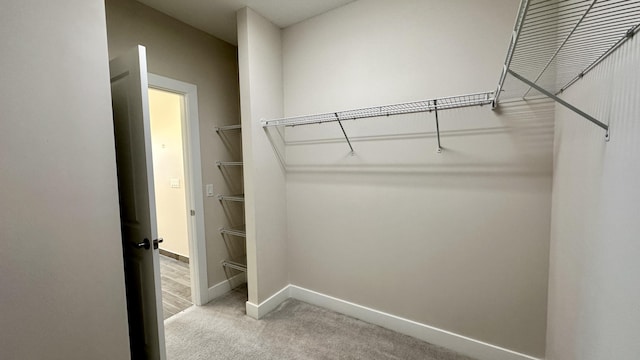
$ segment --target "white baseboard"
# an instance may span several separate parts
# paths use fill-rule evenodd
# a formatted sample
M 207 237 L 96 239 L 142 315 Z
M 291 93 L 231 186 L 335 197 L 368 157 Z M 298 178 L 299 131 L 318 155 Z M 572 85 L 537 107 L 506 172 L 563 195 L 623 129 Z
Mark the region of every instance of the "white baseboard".
M 247 315 L 255 319 L 261 319 L 265 315 L 277 308 L 280 304 L 286 300 L 291 297 L 289 291 L 290 285 L 288 285 L 261 303 L 257 305 L 248 301 L 246 303 L 246 311 Z
M 241 273 L 227 280 L 225 280 L 213 286 L 208 289 L 207 303 L 213 300 L 230 292 L 232 288 L 231 284 L 237 285 L 246 282 L 246 277 L 245 273 Z
M 292 298 L 346 315 L 434 344 L 480 360 L 540 360 L 540 359 L 493 345 L 448 331 L 440 329 L 366 307 L 313 291 L 294 285 L 289 285 L 259 305 L 247 302 L 247 315 L 259 319 L 271 311 L 288 298 Z

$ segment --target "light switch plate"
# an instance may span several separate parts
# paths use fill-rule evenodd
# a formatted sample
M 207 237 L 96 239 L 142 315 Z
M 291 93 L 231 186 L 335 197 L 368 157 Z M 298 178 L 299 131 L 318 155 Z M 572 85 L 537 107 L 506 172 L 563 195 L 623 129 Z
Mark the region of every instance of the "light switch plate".
M 213 197 L 214 195 L 214 189 L 213 184 L 206 184 L 206 193 L 207 197 Z

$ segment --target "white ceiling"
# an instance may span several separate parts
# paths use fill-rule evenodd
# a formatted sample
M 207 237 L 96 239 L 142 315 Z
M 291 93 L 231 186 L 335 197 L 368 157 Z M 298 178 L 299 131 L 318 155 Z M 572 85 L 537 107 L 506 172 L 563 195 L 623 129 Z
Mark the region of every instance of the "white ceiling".
M 203 31 L 235 45 L 237 44 L 236 11 L 244 7 L 249 7 L 256 11 L 270 20 L 276 25 L 282 28 L 289 26 L 356 0 L 179 0 L 138 0 L 138 1 Z

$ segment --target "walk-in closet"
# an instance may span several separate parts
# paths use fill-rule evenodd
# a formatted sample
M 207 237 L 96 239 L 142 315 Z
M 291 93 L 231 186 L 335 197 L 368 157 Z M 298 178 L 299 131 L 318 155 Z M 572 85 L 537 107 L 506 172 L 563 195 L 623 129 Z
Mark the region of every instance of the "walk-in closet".
M 212 359 L 592 360 L 638 360 L 640 352 L 640 220 L 640 0 L 181 0 L 4 1 L 0 7 L 0 266 L 0 359 L 185 360 Z M 172 107 L 152 96 L 171 98 Z M 168 161 L 180 165 L 167 171 Z

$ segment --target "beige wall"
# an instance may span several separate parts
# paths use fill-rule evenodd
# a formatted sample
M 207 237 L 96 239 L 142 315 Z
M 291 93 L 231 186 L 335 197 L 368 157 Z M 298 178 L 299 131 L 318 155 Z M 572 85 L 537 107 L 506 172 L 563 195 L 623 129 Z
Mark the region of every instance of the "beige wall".
M 109 53 L 111 59 L 138 44 L 144 45 L 147 50 L 149 72 L 193 84 L 198 87 L 198 103 L 203 184 L 213 184 L 216 194 L 228 194 L 239 180 L 231 178 L 226 179 L 215 165 L 215 161 L 240 161 L 239 136 L 231 135 L 223 139 L 214 131 L 214 127 L 239 123 L 239 100 L 237 58 L 237 49 L 229 44 L 132 0 L 106 0 Z M 220 203 L 215 197 L 204 197 L 206 242 L 208 269 L 208 284 L 212 286 L 226 279 L 220 262 L 227 257 L 227 250 L 217 228 L 229 225 L 228 220 Z
M 149 89 L 149 103 L 151 124 L 154 182 L 158 236 L 165 240 L 160 245 L 161 249 L 184 256 L 189 258 L 189 248 L 187 226 L 188 211 L 186 205 L 182 125 L 183 117 L 183 96 L 181 95 L 155 89 Z
M 640 224 L 638 216 L 640 208 L 640 121 L 640 89 L 639 85 L 640 37 L 636 36 L 562 95 L 566 100 L 611 126 L 611 142 L 604 141 L 605 131 L 562 107 L 557 105 L 554 163 L 552 227 L 551 238 L 547 356 L 549 360 L 637 359 L 640 352 L 640 260 Z
M 273 148 L 270 138 L 278 144 L 278 136 L 264 130 L 259 122 L 263 118 L 282 117 L 282 54 L 280 29 L 250 9 L 246 8 L 238 11 L 238 42 L 241 94 L 246 211 L 249 300 L 252 305 L 258 305 L 288 284 L 287 253 L 285 173 Z
M 56 1 L 23 0 L 1 2 L 0 15 L 0 166 L 0 359 L 129 359 L 129 347 L 111 108 L 104 3 L 98 0 L 70 0 Z
M 356 154 L 351 156 L 337 124 L 286 128 L 288 260 L 291 283 L 332 296 L 423 323 L 521 353 L 541 357 L 545 350 L 548 256 L 550 220 L 553 124 L 553 103 L 543 102 L 504 104 L 500 111 L 492 112 L 490 107 L 444 111 L 439 114 L 444 153 L 436 154 L 434 114 L 424 114 L 344 122 L 345 130 L 351 137 Z M 504 0 L 461 1 L 385 0 L 361 0 L 283 30 L 284 115 L 289 116 L 332 111 L 495 89 L 517 10 L 517 2 Z M 252 117 L 270 117 L 265 112 Z

